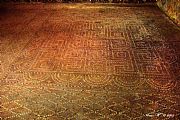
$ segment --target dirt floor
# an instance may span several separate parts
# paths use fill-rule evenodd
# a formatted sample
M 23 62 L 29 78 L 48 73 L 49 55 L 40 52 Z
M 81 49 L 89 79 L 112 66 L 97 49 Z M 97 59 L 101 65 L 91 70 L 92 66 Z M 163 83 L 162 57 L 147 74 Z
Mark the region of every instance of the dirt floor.
M 180 29 L 164 14 L 154 5 L 140 5 L 90 4 L 10 4 L 1 5 L 0 12 L 0 120 L 98 120 L 178 120 L 180 113 Z

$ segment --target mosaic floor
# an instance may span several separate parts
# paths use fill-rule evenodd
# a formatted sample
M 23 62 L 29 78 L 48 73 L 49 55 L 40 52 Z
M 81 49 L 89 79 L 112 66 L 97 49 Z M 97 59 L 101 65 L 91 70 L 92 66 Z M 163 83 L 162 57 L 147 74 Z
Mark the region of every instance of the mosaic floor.
M 0 8 L 0 120 L 178 120 L 180 116 L 180 29 L 175 25 L 155 6 L 150 5 L 142 6 L 122 6 L 120 7 L 111 5 L 69 4 L 34 4 L 29 5 L 25 4 L 20 5 L 16 4 L 8 7 L 5 6 Z

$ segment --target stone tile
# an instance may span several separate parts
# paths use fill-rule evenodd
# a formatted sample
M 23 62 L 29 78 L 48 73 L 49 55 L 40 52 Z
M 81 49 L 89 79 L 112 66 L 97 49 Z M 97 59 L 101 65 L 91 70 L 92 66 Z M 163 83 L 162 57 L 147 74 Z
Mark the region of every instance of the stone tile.
M 180 63 L 179 59 L 180 51 L 179 47 L 180 45 L 179 39 L 180 33 L 179 28 L 175 25 L 156 7 L 152 5 L 140 6 L 107 5 L 69 4 L 55 4 L 51 5 L 47 4 L 32 5 L 26 4 L 25 5 L 4 6 L 9 9 L 4 13 L 0 12 L 0 96 L 0 119 L 4 120 L 8 119 L 13 120 L 61 120 L 65 119 L 74 120 L 126 120 L 130 119 L 134 120 L 165 119 L 177 118 L 180 110 L 179 105 L 180 98 L 179 95 L 179 67 Z M 159 114 L 167 116 L 162 118 Z

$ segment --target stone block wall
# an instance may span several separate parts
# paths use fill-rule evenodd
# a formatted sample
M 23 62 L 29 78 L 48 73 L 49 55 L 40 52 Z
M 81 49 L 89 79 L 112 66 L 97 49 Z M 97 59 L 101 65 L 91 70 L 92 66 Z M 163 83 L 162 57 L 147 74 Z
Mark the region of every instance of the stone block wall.
M 157 3 L 157 4 L 170 18 L 176 23 L 180 26 L 180 0 L 158 0 Z

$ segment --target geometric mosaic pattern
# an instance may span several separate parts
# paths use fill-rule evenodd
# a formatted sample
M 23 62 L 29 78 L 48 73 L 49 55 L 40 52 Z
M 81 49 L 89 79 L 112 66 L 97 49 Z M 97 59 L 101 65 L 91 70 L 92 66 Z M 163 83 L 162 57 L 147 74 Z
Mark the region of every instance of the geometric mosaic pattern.
M 83 4 L 56 4 L 50 5 L 39 4 L 34 5 L 18 4 L 13 6 L 1 7 L 0 18 L 0 94 L 0 119 L 5 120 L 88 120 L 164 120 L 175 120 L 180 118 L 180 47 L 180 29 L 174 24 L 155 6 L 121 6 L 121 7 L 109 5 Z

